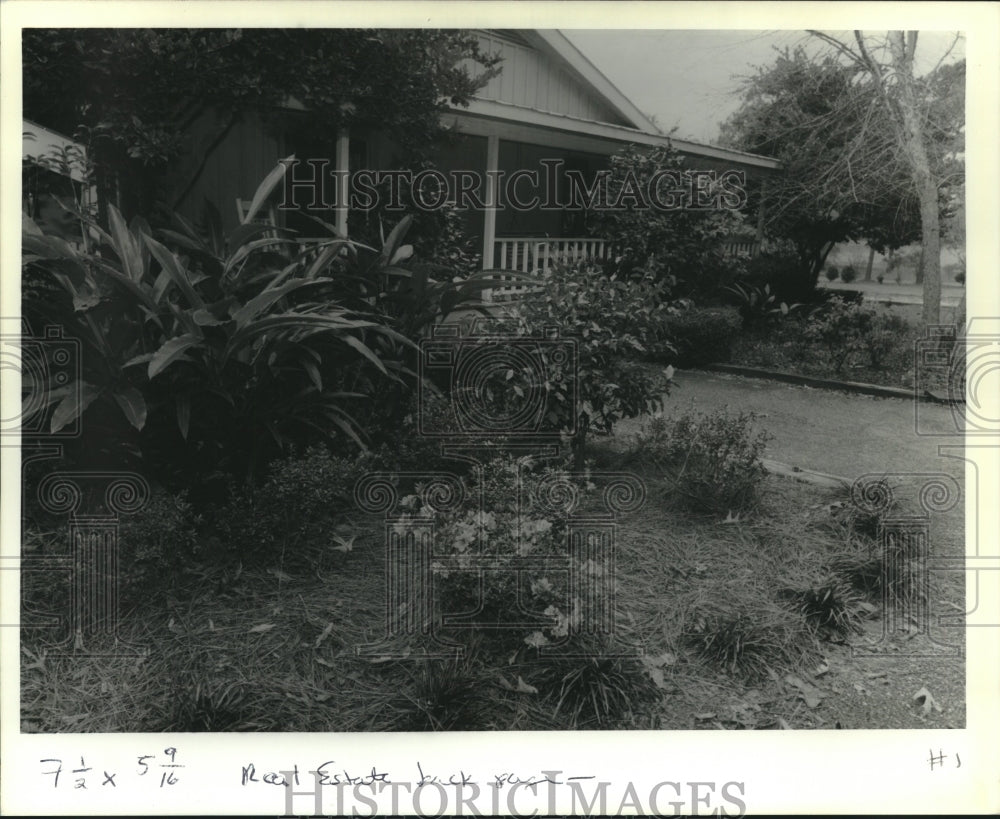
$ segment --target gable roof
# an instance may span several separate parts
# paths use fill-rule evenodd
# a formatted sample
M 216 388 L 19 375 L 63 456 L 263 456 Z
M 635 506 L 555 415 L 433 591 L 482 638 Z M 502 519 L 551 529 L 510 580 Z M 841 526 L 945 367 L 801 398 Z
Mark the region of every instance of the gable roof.
M 623 144 L 672 145 L 685 154 L 766 170 L 778 169 L 781 163 L 773 158 L 671 137 L 665 134 L 559 30 L 480 30 L 480 45 L 486 53 L 500 52 L 504 59 L 501 72 L 476 93 L 468 106 L 452 110 L 480 118 L 568 133 Z

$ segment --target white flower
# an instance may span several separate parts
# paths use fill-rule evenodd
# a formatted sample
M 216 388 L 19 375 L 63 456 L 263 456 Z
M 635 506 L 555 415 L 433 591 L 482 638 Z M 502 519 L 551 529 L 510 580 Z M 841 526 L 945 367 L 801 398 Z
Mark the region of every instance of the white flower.
M 535 631 L 523 640 L 528 645 L 537 648 L 550 644 L 550 642 L 541 631 Z

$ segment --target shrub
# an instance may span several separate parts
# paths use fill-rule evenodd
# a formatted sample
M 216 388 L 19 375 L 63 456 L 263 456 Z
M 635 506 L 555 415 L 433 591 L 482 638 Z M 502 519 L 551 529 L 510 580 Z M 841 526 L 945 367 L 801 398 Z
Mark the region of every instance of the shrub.
M 822 346 L 826 351 L 836 372 L 841 372 L 852 357 L 858 354 L 865 354 L 871 367 L 878 369 L 883 367 L 887 358 L 896 348 L 900 338 L 905 338 L 909 328 L 908 322 L 896 315 L 878 312 L 875 308 L 851 303 L 838 299 L 831 299 L 827 304 L 813 313 L 805 330 L 806 339 Z
M 635 450 L 641 459 L 652 466 L 674 494 L 695 509 L 714 512 L 734 512 L 752 507 L 766 472 L 761 459 L 769 434 L 752 429 L 757 418 L 754 414 L 743 412 L 733 414 L 724 409 L 708 414 L 688 413 L 674 420 L 655 416 L 636 440 Z
M 763 253 L 747 261 L 746 274 L 736 281 L 762 289 L 767 286 L 777 303 L 810 303 L 813 299 L 815 286 L 796 254 L 787 252 Z
M 609 237 L 620 249 L 622 255 L 616 271 L 626 276 L 637 270 L 652 272 L 656 278 L 674 283 L 684 281 L 686 287 L 698 291 L 703 273 L 711 279 L 726 275 L 726 266 L 719 246 L 726 238 L 740 233 L 744 228 L 742 216 L 732 209 L 682 207 L 667 209 L 639 206 L 596 209 L 587 215 L 596 234 Z M 635 198 L 630 192 L 640 187 L 645 192 L 651 184 L 663 202 L 680 198 L 678 188 L 690 187 L 693 183 L 683 156 L 673 147 L 640 148 L 628 146 L 611 158 L 608 185 L 609 202 L 614 202 L 621 196 L 624 204 Z M 709 192 L 715 196 L 719 189 Z
M 955 274 L 954 279 L 958 284 L 964 284 L 966 279 L 966 274 L 964 270 L 960 270 Z
M 738 337 L 741 325 L 740 317 L 735 309 L 728 307 L 714 308 L 691 308 L 667 315 L 664 319 L 664 333 L 674 348 L 672 352 L 656 355 L 656 359 L 682 368 L 729 361 L 733 345 Z
M 782 665 L 791 665 L 803 656 L 804 626 L 790 621 L 786 612 L 776 605 L 766 605 L 751 609 L 737 601 L 719 600 L 709 603 L 692 613 L 691 621 L 682 633 L 682 642 L 704 661 L 726 672 L 752 680 L 764 678 L 770 669 Z
M 271 560 L 292 551 L 297 559 L 320 559 L 332 549 L 334 527 L 346 512 L 354 508 L 353 495 L 355 483 L 373 467 L 373 458 L 369 455 L 346 457 L 331 454 L 324 445 L 313 445 L 300 454 L 295 452 L 272 463 L 265 481 L 259 486 L 234 487 L 228 504 L 217 512 L 214 528 L 222 544 L 243 560 Z
M 143 508 L 133 514 L 122 516 L 119 526 L 120 586 L 123 603 L 132 604 L 141 596 L 161 593 L 180 576 L 183 570 L 199 552 L 198 528 L 201 522 L 183 493 L 173 494 L 161 491 L 154 492 Z
M 826 268 L 825 273 L 827 280 L 831 281 L 831 282 L 836 280 L 840 274 L 837 266 L 833 265 L 828 265 Z
M 544 337 L 549 327 L 557 327 L 562 337 L 575 339 L 577 355 L 575 367 L 564 367 L 555 382 L 551 378 L 544 388 L 552 399 L 547 416 L 561 429 L 577 428 L 573 443 L 578 470 L 583 468 L 586 436 L 592 429 L 609 434 L 617 421 L 657 409 L 669 387 L 669 376 L 654 376 L 644 367 L 627 359 L 643 356 L 652 344 L 662 349 L 668 344 L 663 338 L 664 317 L 669 313 L 667 285 L 648 273 L 624 279 L 606 275 L 595 265 L 582 263 L 573 265 L 553 265 L 539 277 L 542 292 L 514 307 L 512 319 L 518 333 Z M 568 382 L 575 371 L 575 384 Z
M 857 278 L 857 272 L 853 265 L 848 264 L 841 270 L 840 275 L 842 282 L 849 283 Z

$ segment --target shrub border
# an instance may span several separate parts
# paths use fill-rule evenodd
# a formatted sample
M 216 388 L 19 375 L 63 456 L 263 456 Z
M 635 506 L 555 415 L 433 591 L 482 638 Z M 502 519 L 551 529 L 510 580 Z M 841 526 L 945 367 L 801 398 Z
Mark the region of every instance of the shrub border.
M 955 398 L 940 395 L 927 391 L 921 394 L 914 389 L 891 387 L 858 382 L 824 379 L 780 371 L 774 371 L 721 363 L 702 365 L 701 369 L 708 371 L 726 373 L 754 378 L 771 380 L 824 389 L 844 391 L 849 393 L 916 400 L 942 404 L 965 403 L 963 398 Z

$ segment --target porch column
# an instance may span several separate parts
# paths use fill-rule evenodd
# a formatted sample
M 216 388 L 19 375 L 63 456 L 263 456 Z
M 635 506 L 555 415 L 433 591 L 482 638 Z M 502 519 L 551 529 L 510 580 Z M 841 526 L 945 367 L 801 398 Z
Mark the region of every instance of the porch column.
M 766 178 L 762 178 L 760 194 L 760 200 L 758 208 L 758 215 L 755 240 L 755 244 L 753 252 L 753 257 L 760 256 L 764 232 L 766 195 L 767 183 Z
M 335 226 L 338 232 L 346 237 L 348 233 L 348 207 L 349 187 L 348 183 L 349 163 L 349 132 L 347 128 L 339 128 L 337 136 L 335 161 L 336 167 L 337 193 L 337 203 L 335 221 Z
M 486 202 L 487 206 L 484 215 L 483 249 L 482 260 L 483 269 L 487 270 L 493 268 L 493 262 L 496 228 L 496 208 L 498 195 L 497 184 L 497 177 L 499 150 L 499 138 L 495 135 L 488 135 L 487 140 L 486 177 Z

